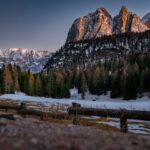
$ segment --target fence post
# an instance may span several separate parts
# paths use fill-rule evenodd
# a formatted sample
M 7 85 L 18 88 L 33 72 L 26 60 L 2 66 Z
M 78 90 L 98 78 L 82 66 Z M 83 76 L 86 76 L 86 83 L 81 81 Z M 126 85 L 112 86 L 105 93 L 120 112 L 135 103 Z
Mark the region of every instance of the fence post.
M 128 126 L 127 119 L 123 111 L 120 116 L 120 124 L 121 132 L 127 133 L 128 131 Z
M 26 104 L 23 102 L 21 102 L 20 106 L 17 111 L 17 113 L 21 115 L 22 117 L 26 118 L 26 115 L 21 112 L 22 111 L 26 110 L 27 108 Z
M 73 116 L 73 124 L 76 125 L 80 125 L 80 117 L 77 110 L 76 111 L 76 112 Z M 76 103 L 72 103 L 72 107 L 75 108 L 80 108 L 82 106 L 80 104 Z

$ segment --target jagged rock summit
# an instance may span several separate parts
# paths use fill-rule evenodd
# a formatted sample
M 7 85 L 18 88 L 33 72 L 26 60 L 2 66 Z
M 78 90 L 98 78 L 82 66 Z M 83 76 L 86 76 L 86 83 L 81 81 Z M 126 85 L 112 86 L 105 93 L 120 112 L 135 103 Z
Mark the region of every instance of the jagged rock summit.
M 120 11 L 119 15 L 115 16 L 113 20 L 113 33 L 119 34 L 120 33 L 126 32 L 126 28 L 127 24 L 128 16 L 129 13 L 127 8 L 123 6 Z
M 113 18 L 105 8 L 99 8 L 93 13 L 88 14 L 87 16 L 81 17 L 80 17 L 74 21 L 71 28 L 70 28 L 66 42 L 75 42 L 77 41 L 90 39 L 100 37 L 104 35 L 121 34 L 119 33 L 130 32 L 143 32 L 147 30 L 148 30 L 148 28 L 145 23 L 141 20 L 139 16 L 134 13 L 130 12 L 129 11 L 127 7 L 123 6 L 120 11 L 118 15 Z
M 94 38 L 99 37 L 103 35 L 111 35 L 112 33 L 112 18 L 110 14 L 109 14 L 105 8 L 99 8 L 93 13 L 88 14 L 87 16 L 81 17 L 75 20 L 68 34 L 67 42 L 73 42 L 81 40 Z
M 113 33 L 118 34 L 126 32 L 143 32 L 147 30 L 148 30 L 148 28 L 142 21 L 139 16 L 134 13 L 130 12 L 129 12 L 128 8 L 127 8 L 124 6 L 123 6 L 120 11 L 119 15 L 115 16 L 113 20 Z

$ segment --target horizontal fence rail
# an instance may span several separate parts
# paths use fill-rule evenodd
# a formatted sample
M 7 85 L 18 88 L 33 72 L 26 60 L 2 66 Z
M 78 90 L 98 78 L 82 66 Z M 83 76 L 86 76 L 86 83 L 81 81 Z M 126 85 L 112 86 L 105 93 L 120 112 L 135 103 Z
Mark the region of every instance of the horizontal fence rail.
M 25 117 L 27 115 L 38 116 L 42 119 L 40 120 L 44 120 L 45 117 L 45 119 L 48 118 L 63 119 L 67 118 L 67 114 L 65 113 L 51 112 L 46 112 L 38 110 L 26 109 L 22 109 L 18 111 L 18 115 L 19 113 L 20 115 Z
M 77 124 L 76 125 L 80 124 L 80 119 L 79 115 L 88 116 L 96 116 L 105 117 L 120 118 L 120 127 L 122 132 L 127 132 L 128 130 L 127 119 L 132 119 L 139 120 L 150 121 L 150 111 L 142 111 L 128 110 L 122 109 L 118 110 L 110 109 L 104 109 L 88 108 L 84 108 L 79 105 L 81 104 L 77 104 L 73 103 L 72 106 L 73 107 L 68 108 L 68 114 L 70 115 L 74 115 L 73 124 Z
M 119 117 L 123 116 L 129 119 L 135 119 L 139 120 L 150 121 L 150 112 L 146 111 L 142 111 L 126 110 L 120 110 L 106 109 L 102 109 L 86 108 L 81 108 L 83 107 L 79 108 L 71 107 L 68 109 L 68 114 L 75 114 L 89 116 L 97 116 L 106 117 L 121 118 Z
M 26 104 L 27 103 L 22 102 L 19 104 L 11 104 L 3 103 L 5 104 L 0 104 L 0 109 L 5 110 L 5 112 L 8 112 L 10 110 L 15 110 L 17 114 L 21 115 L 21 116 L 25 117 L 29 115 L 29 116 L 31 115 L 32 116 L 36 116 L 41 118 L 41 120 L 45 120 L 49 118 L 60 119 L 67 119 L 68 115 L 67 113 L 63 112 L 57 112 L 59 111 L 54 112 L 53 110 L 46 111 L 33 109 L 29 108 L 28 107 Z
M 64 119 L 68 119 L 70 115 L 73 115 L 73 124 L 78 125 L 80 124 L 80 115 L 87 116 L 96 116 L 105 117 L 120 118 L 120 127 L 122 132 L 127 132 L 128 130 L 128 126 L 127 119 L 132 119 L 139 120 L 150 121 L 150 111 L 146 111 L 128 110 L 122 109 L 118 110 L 112 109 L 105 109 L 89 108 L 85 108 L 81 107 L 81 105 L 77 103 L 72 103 L 72 107 L 69 107 L 67 111 L 69 113 L 56 112 L 52 111 L 48 112 L 45 112 L 41 110 L 31 109 L 27 108 L 27 107 L 26 103 L 22 102 L 20 105 L 16 104 L 2 104 L 0 105 L 0 109 L 4 109 L 7 113 L 8 110 L 16 110 L 18 114 L 22 115 L 24 117 L 27 115 L 39 116 L 41 119 L 42 120 L 46 118 Z M 5 118 L 13 119 L 12 117 L 8 115 L 9 116 L 0 116 L 0 118 L 6 117 Z

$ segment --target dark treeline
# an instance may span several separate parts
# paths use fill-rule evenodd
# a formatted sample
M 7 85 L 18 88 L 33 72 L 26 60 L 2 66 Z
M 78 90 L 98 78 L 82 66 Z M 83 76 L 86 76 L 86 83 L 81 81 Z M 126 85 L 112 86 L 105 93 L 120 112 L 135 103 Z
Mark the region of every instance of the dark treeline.
M 49 60 L 45 67 L 45 69 L 58 68 L 69 68 L 73 66 L 77 66 L 79 65 L 85 68 L 87 64 L 96 64 L 103 59 L 109 59 L 116 60 L 117 58 L 126 57 L 129 53 L 145 53 L 150 52 L 150 30 L 145 32 L 139 33 L 126 33 L 115 35 L 116 34 L 109 36 L 103 36 L 98 38 L 94 38 L 89 40 L 79 41 L 71 43 L 67 43 L 59 50 L 55 53 L 53 55 Z
M 4 66 L 3 67 L 0 71 L 0 90 L 1 94 L 8 93 L 15 93 L 15 91 L 20 92 L 20 91 L 32 96 L 41 96 L 57 98 L 62 98 L 64 97 L 69 98 L 70 96 L 69 90 L 70 86 L 70 81 L 69 83 L 67 72 L 51 71 L 50 70 L 48 74 L 42 73 L 36 74 L 32 74 L 30 71 L 26 72 L 21 70 L 19 66 L 13 66 L 10 64 Z
M 146 92 L 150 92 L 150 54 L 147 53 L 143 55 L 139 54 L 130 54 L 127 58 L 123 58 L 112 61 L 108 61 L 102 62 L 96 65 L 89 66 L 84 70 L 79 67 L 69 69 L 55 70 L 51 70 L 47 73 L 32 74 L 31 72 L 25 72 L 21 70 L 18 66 L 14 66 L 8 65 L 3 67 L 0 71 L 0 91 L 3 95 L 3 93 L 13 93 L 16 91 L 20 91 L 33 96 L 41 96 L 57 98 L 69 98 L 70 94 L 69 89 L 76 87 L 84 100 L 85 93 L 88 89 L 91 94 L 95 94 L 99 95 L 108 93 L 106 92 L 111 90 L 111 97 L 113 98 L 122 97 L 127 100 L 134 99 L 138 97 L 142 97 L 142 93 Z

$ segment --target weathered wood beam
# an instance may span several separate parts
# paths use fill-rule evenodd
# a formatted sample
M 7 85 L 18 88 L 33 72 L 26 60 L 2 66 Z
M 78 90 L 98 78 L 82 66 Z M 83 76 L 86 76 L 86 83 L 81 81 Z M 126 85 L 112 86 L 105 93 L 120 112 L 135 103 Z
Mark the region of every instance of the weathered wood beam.
M 52 112 L 44 112 L 39 110 L 27 109 L 22 109 L 18 111 L 18 115 L 19 114 L 23 116 L 29 115 L 38 116 L 41 118 L 42 121 L 44 118 L 49 118 L 47 117 L 58 119 L 63 119 L 67 117 L 67 114 L 66 113 Z
M 123 114 L 124 118 L 133 119 L 141 120 L 150 121 L 150 111 L 143 111 L 127 110 L 121 110 L 105 109 L 101 109 L 91 108 L 75 107 L 72 107 L 68 108 L 68 113 L 69 115 L 74 114 L 84 115 L 89 116 L 96 116 L 107 117 L 120 118 Z
M 10 120 L 15 120 L 15 118 L 13 114 L 2 114 L 1 113 L 0 118 L 2 118 Z

